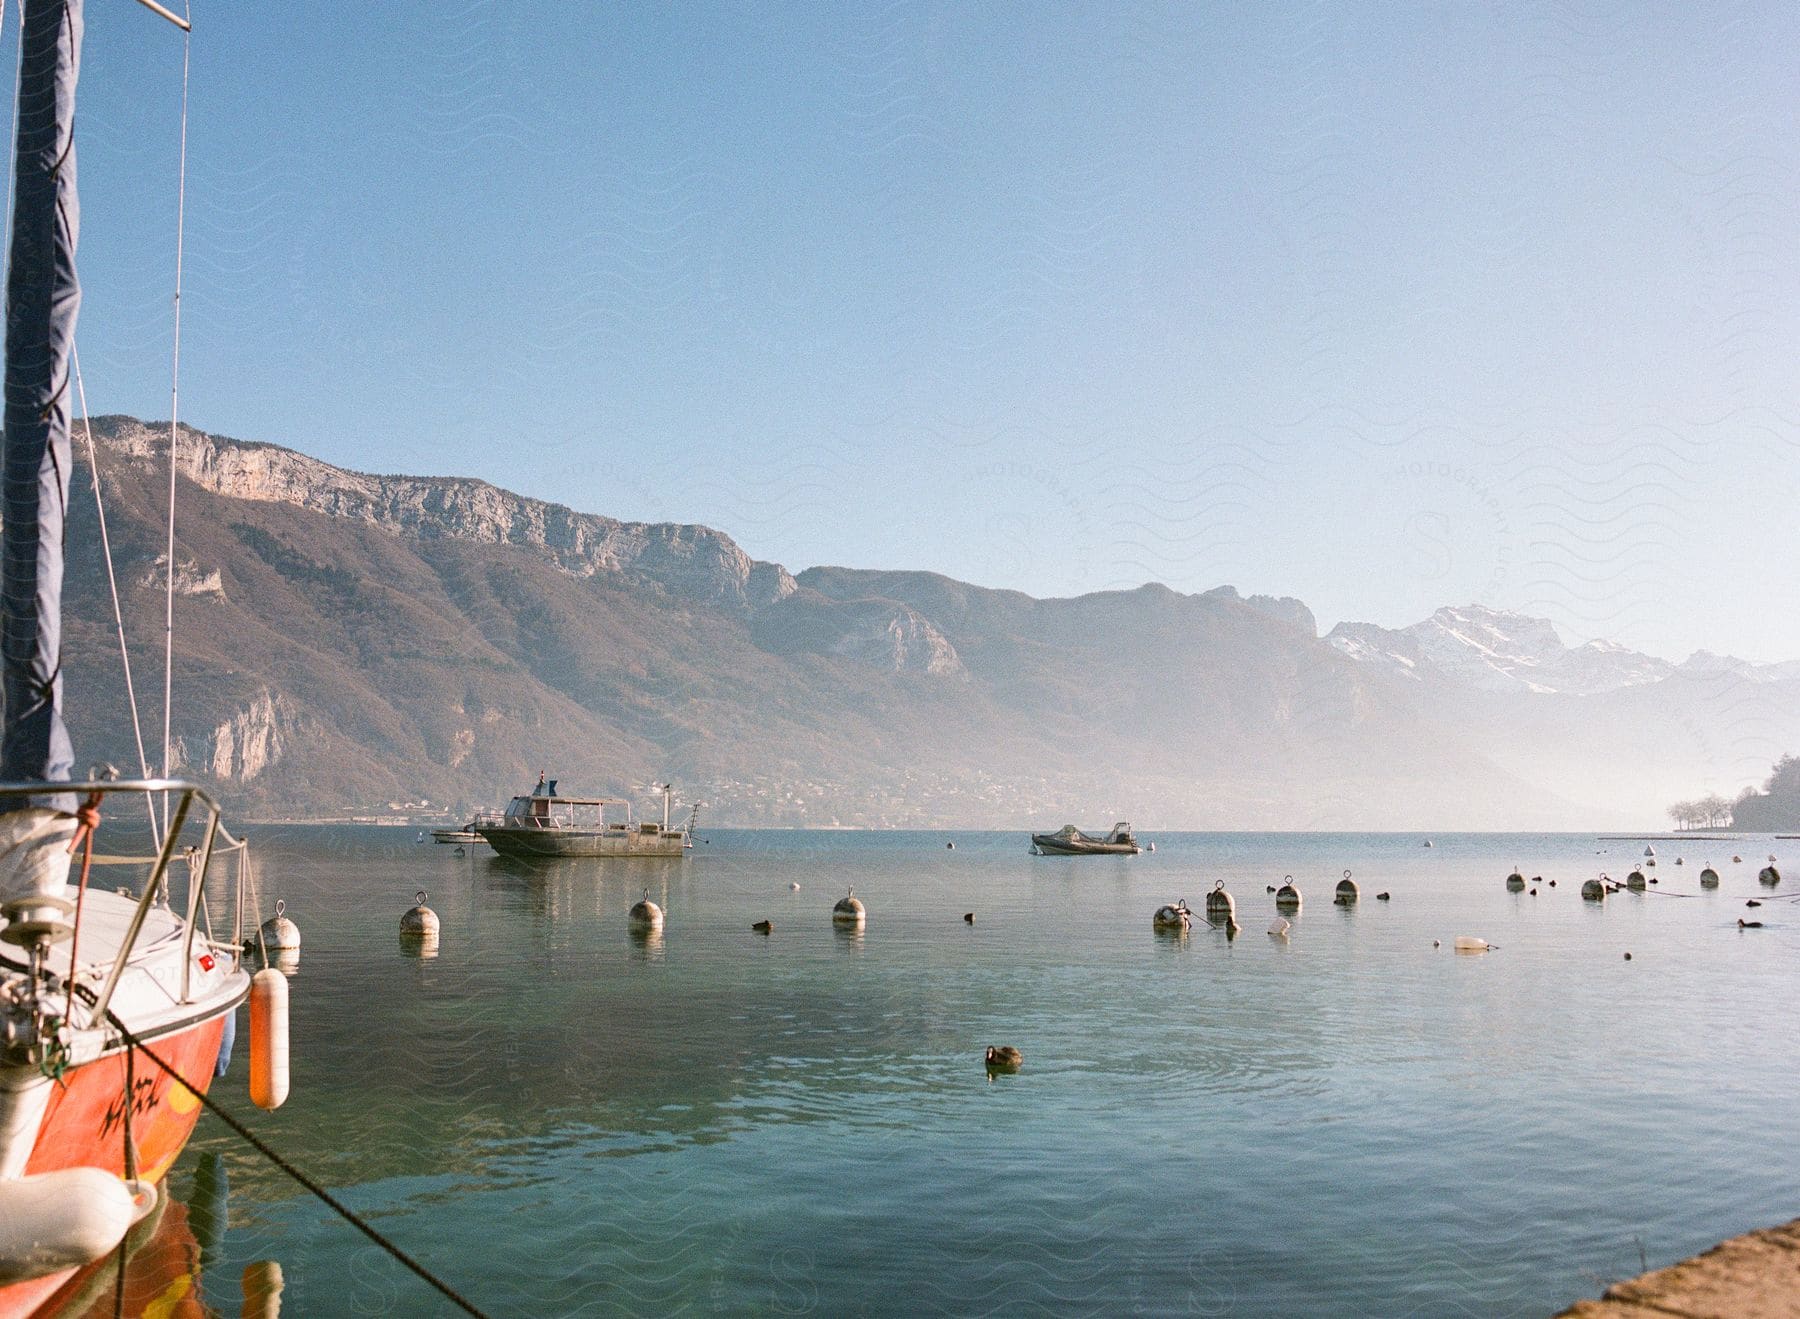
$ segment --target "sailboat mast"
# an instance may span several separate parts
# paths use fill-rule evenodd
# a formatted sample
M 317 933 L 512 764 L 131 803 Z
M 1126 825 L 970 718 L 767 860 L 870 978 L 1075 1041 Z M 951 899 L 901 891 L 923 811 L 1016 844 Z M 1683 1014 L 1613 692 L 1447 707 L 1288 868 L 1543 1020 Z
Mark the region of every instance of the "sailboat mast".
M 0 731 L 0 780 L 67 782 L 75 757 L 61 707 L 61 605 L 70 467 L 70 360 L 81 296 L 75 262 L 79 223 L 73 120 L 83 26 L 82 0 L 26 0 L 21 33 L 22 50 L 15 161 L 13 225 L 7 270 L 4 433 L 0 446 L 0 696 L 4 702 L 4 724 Z M 8 798 L 0 809 L 34 806 L 72 811 L 71 795 L 51 792 L 35 799 Z

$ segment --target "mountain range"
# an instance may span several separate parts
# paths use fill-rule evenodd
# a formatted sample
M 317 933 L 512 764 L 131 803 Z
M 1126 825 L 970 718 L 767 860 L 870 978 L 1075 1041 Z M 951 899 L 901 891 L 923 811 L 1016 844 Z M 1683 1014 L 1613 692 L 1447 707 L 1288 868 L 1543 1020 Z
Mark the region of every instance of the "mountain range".
M 1582 828 L 1652 824 L 1673 797 L 1743 786 L 1800 738 L 1800 664 L 1760 665 L 1701 653 L 1678 665 L 1600 641 L 1570 648 L 1547 622 L 1470 605 L 1398 630 L 1345 622 L 1323 637 L 1302 602 L 1219 589 L 1187 595 L 1160 585 L 1047 600 L 922 572 L 817 567 L 793 574 L 705 526 L 624 522 L 513 494 L 473 479 L 355 474 L 280 447 L 180 429 L 178 441 L 174 746 L 181 767 L 214 783 L 237 810 L 283 818 L 383 814 L 422 802 L 453 813 L 498 803 L 546 770 L 570 792 L 636 794 L 666 776 L 715 823 L 1024 828 L 1131 819 L 1142 828 Z M 109 416 L 93 423 L 125 626 L 147 738 L 159 744 L 168 426 Z M 96 519 L 82 470 L 70 518 L 64 683 L 79 758 L 138 765 Z

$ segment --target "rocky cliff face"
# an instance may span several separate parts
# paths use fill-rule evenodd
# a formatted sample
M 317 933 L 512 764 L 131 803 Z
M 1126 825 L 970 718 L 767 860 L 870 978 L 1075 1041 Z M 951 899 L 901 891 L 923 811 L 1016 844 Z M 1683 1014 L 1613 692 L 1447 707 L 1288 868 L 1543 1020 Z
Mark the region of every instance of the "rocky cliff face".
M 172 768 L 178 771 L 197 772 L 228 788 L 242 788 L 279 765 L 300 728 L 301 720 L 288 698 L 275 695 L 265 688 L 246 704 L 238 708 L 198 738 L 176 738 L 171 749 Z
M 969 676 L 955 647 L 937 627 L 909 605 L 878 596 L 847 600 L 830 599 L 818 591 L 802 588 L 757 615 L 753 634 L 758 645 L 778 655 L 807 653 L 845 657 L 893 673 L 921 673 L 935 677 L 965 679 Z
M 177 470 L 201 489 L 233 499 L 284 504 L 321 513 L 336 520 L 368 524 L 401 535 L 524 547 L 575 577 L 611 576 L 660 587 L 675 596 L 747 609 L 778 601 L 795 589 L 792 577 L 778 565 L 755 562 L 727 536 L 703 526 L 623 522 L 519 496 L 477 480 L 373 475 L 347 471 L 277 446 L 233 440 L 181 427 L 177 439 Z M 94 421 L 96 436 L 122 457 L 145 464 L 166 462 L 168 431 L 127 418 L 107 417 Z

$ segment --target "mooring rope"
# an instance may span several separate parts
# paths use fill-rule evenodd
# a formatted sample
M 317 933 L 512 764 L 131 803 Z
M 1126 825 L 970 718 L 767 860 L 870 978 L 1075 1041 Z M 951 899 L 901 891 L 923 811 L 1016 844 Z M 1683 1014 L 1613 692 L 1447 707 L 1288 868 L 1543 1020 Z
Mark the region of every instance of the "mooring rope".
M 467 1314 L 487 1319 L 485 1313 L 276 1151 L 208 1095 L 194 1088 L 176 1069 L 139 1041 L 110 1009 L 106 1018 L 127 1044 L 127 1067 L 129 1076 L 131 1051 L 138 1051 L 190 1093 L 207 1109 L 279 1169 L 320 1200 L 379 1247 Z

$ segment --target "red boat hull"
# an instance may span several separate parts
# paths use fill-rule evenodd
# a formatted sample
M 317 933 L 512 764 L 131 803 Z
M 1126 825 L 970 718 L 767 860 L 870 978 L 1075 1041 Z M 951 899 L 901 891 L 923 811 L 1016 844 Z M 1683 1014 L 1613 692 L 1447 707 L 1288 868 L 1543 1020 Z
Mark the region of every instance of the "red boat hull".
M 124 1050 L 72 1069 L 51 1096 L 40 1132 L 26 1168 L 27 1175 L 87 1165 L 125 1176 L 126 1056 Z M 183 1149 L 203 1109 L 198 1097 L 139 1052 L 131 1060 L 130 1130 L 138 1152 L 138 1178 L 151 1182 L 160 1182 Z M 182 1030 L 144 1041 L 145 1046 L 176 1070 L 194 1092 L 205 1093 L 212 1079 L 226 1019 L 221 1014 Z M 0 1319 L 54 1312 L 92 1269 L 110 1266 L 107 1260 L 83 1270 L 65 1272 L 0 1288 Z

